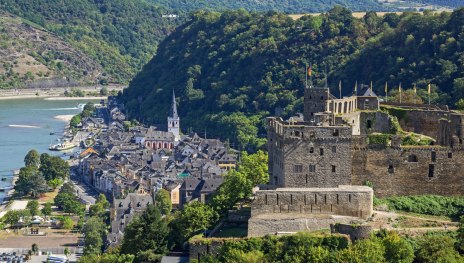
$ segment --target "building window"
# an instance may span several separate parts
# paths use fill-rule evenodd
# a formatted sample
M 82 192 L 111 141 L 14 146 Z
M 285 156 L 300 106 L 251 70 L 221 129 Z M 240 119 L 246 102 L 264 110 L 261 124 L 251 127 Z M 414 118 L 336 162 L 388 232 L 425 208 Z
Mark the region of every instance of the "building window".
M 431 153 L 431 161 L 434 162 L 436 161 L 436 153 L 437 152 L 433 151 Z
M 448 152 L 448 158 L 452 158 L 453 153 L 452 152 Z
M 309 172 L 316 172 L 316 166 L 311 164 L 310 166 L 309 164 Z
M 336 146 L 332 146 L 332 153 L 336 153 Z
M 339 136 L 339 130 L 338 129 L 334 129 L 333 132 L 333 136 Z
M 314 153 L 314 147 L 310 147 L 310 148 L 309 152 L 312 153 Z
M 434 176 L 434 164 L 429 164 L 429 169 L 428 176 L 429 178 L 433 178 Z
M 300 164 L 296 165 L 294 165 L 293 168 L 293 172 L 296 173 L 302 173 L 303 169 L 303 166 Z
M 337 166 L 333 165 L 330 167 L 332 168 L 332 172 L 335 173 L 336 171 L 336 167 Z
M 320 148 L 320 155 L 323 156 L 324 154 L 324 149 L 322 148 Z
M 300 135 L 299 131 L 295 131 L 295 136 L 297 137 L 301 136 Z
M 418 162 L 418 159 L 416 155 L 412 154 L 408 156 L 408 162 Z

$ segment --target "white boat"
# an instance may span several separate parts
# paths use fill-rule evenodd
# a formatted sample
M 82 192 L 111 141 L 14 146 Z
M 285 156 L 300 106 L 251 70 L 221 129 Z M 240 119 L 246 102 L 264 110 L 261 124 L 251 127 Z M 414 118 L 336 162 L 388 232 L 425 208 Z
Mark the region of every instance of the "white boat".
M 62 151 L 71 149 L 76 147 L 77 145 L 74 144 L 70 142 L 66 141 L 63 142 L 58 144 L 52 145 L 49 146 L 49 150 L 54 151 Z

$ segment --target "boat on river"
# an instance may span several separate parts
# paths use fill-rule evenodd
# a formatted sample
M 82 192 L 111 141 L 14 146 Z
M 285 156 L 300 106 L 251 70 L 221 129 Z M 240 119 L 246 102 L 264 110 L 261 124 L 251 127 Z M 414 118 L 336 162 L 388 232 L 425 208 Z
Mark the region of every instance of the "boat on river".
M 49 150 L 54 151 L 62 151 L 69 150 L 78 146 L 70 142 L 66 141 L 63 142 L 58 144 L 52 145 L 49 146 Z

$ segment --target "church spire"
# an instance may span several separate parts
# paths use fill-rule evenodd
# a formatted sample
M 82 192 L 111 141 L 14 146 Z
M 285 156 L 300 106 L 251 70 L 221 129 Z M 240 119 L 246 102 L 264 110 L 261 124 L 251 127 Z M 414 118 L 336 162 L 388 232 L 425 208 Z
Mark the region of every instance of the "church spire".
M 171 118 L 176 119 L 178 118 L 177 107 L 176 102 L 174 89 L 173 88 L 172 95 L 172 105 L 170 115 Z

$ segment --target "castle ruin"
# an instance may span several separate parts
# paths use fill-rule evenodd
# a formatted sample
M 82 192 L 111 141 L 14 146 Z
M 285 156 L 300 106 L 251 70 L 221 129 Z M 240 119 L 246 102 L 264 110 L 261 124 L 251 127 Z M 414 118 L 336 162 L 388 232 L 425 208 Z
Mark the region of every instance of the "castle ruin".
M 464 134 L 464 115 L 450 110 L 445 106 L 409 104 L 383 104 L 372 90 L 366 87 L 349 97 L 337 98 L 331 94 L 328 88 L 316 88 L 311 86 L 304 89 L 304 117 L 295 117 L 285 121 L 277 117 L 271 117 L 267 119 L 270 182 L 255 193 L 247 235 L 252 236 L 328 228 L 330 224 L 367 220 L 373 213 L 373 193 L 377 196 L 436 194 L 445 195 L 460 195 L 464 194 L 461 172 L 464 168 L 464 155 L 462 149 Z

